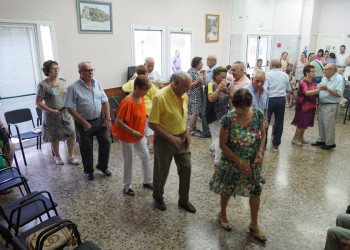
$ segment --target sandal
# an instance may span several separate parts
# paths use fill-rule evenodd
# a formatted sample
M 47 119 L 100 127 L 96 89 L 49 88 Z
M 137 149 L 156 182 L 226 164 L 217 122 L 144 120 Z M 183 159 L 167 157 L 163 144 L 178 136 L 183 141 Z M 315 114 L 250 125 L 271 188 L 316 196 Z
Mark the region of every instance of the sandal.
M 134 196 L 135 194 L 133 190 L 131 189 L 125 190 L 127 189 L 123 189 L 123 194 L 126 195 Z
M 195 127 L 194 128 L 193 130 L 196 132 L 201 134 L 203 132 L 201 131 Z
M 249 228 L 249 229 L 254 238 L 255 238 L 260 241 L 263 242 L 267 241 L 267 239 L 265 235 L 261 232 L 259 233 L 254 230 L 250 225 Z
M 191 136 L 195 136 L 196 135 L 196 131 L 194 130 L 190 130 L 190 134 Z
M 229 222 L 223 222 L 221 217 L 221 213 L 219 212 L 218 214 L 218 218 L 221 225 L 225 230 L 230 231 L 232 230 L 232 228 Z

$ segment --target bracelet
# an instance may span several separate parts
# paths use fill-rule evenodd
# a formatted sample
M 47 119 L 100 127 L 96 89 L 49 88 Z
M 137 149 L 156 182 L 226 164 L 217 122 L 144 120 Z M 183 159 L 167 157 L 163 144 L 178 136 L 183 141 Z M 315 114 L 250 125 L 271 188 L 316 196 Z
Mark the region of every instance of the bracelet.
M 135 136 L 135 130 L 132 130 L 132 135 Z
M 258 150 L 263 152 L 264 150 L 262 148 L 258 148 L 260 149 Z

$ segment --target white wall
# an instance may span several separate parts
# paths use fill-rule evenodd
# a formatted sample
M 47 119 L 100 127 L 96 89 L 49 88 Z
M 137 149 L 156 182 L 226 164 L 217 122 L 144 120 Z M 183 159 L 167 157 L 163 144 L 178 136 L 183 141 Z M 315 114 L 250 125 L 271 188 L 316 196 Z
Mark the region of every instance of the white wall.
M 0 0 L 0 15 L 1 19 L 54 21 L 55 25 L 59 62 L 61 69 L 61 77 L 66 78 L 68 82 L 72 82 L 78 78 L 77 63 L 84 60 L 90 60 L 96 69 L 95 77 L 101 81 L 104 88 L 118 87 L 125 82 L 127 67 L 131 65 L 131 25 L 179 26 L 190 27 L 194 28 L 194 56 L 201 56 L 205 59 L 208 54 L 215 54 L 218 58 L 218 64 L 227 65 L 228 37 L 228 19 L 230 0 L 220 0 L 220 4 L 211 0 L 198 0 L 188 1 L 184 0 L 168 1 L 150 0 L 146 1 L 138 0 L 128 1 L 118 0 L 108 1 L 112 3 L 113 27 L 113 34 L 78 34 L 76 0 L 35 0 L 31 1 L 25 0 Z M 218 43 L 205 43 L 205 14 L 220 14 L 220 35 Z M 169 44 L 166 39 L 165 44 Z M 166 59 L 168 54 L 166 50 Z
M 303 0 L 276 0 L 275 7 L 274 27 L 273 34 L 280 35 L 299 35 L 300 29 L 301 16 L 302 12 Z

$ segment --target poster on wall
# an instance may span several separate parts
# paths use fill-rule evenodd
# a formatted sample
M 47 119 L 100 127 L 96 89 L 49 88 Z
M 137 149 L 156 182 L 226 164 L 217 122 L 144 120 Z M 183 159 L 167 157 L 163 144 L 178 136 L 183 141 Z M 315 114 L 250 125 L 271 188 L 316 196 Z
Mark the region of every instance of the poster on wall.
M 206 42 L 218 42 L 219 40 L 219 15 L 207 14 L 206 17 Z
M 104 2 L 98 2 L 81 0 L 77 0 L 77 9 L 79 29 L 79 33 L 112 33 L 113 29 L 112 28 L 112 3 Z

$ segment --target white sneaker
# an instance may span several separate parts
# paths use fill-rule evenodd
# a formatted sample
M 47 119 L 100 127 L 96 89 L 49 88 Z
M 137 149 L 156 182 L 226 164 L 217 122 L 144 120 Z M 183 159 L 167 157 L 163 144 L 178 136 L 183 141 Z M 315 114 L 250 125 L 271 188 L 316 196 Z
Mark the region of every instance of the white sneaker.
M 64 165 L 64 163 L 59 155 L 58 157 L 54 157 L 55 159 L 56 165 Z
M 292 140 L 292 144 L 299 146 L 303 146 L 303 143 L 297 140 Z
M 75 156 L 71 157 L 68 157 L 67 159 L 68 163 L 75 165 L 79 165 L 80 164 L 78 160 L 73 157 Z

